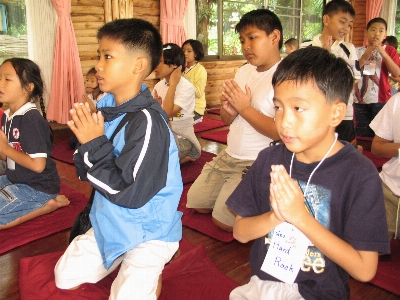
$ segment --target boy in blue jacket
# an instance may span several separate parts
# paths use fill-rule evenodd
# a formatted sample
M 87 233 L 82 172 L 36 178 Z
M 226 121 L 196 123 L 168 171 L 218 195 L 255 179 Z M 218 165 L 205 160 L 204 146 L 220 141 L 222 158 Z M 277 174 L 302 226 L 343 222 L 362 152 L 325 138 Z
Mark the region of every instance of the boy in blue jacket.
M 178 249 L 178 243 L 182 236 L 181 214 L 177 209 L 183 187 L 181 178 L 178 151 L 173 135 L 167 125 L 168 117 L 158 103 L 154 100 L 146 86 L 142 85 L 144 79 L 155 69 L 161 59 L 162 43 L 160 35 L 155 27 L 147 21 L 136 19 L 121 19 L 106 24 L 98 31 L 99 49 L 99 60 L 95 67 L 97 79 L 101 90 L 109 94 L 99 101 L 97 105 L 98 112 L 91 115 L 87 106 L 77 103 L 71 113 L 72 122 L 67 123 L 81 144 L 74 157 L 79 177 L 83 180 L 88 180 L 96 191 L 90 215 L 90 219 L 93 227 L 86 233 L 75 238 L 58 262 L 55 268 L 56 285 L 62 289 L 77 289 L 83 283 L 96 283 L 121 265 L 118 275 L 112 285 L 109 299 L 156 299 L 161 289 L 161 273 L 165 265 L 172 257 Z M 111 143 L 110 138 L 126 113 L 133 113 L 132 119 L 118 131 Z

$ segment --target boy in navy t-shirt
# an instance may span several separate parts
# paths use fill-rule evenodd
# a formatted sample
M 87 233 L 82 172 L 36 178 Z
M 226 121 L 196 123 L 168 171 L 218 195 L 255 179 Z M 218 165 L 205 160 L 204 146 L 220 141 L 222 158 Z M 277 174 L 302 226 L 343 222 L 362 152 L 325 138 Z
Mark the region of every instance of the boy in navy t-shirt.
M 344 60 L 319 47 L 309 47 L 295 51 L 284 59 L 277 68 L 272 80 L 274 88 L 275 120 L 277 129 L 283 143 L 263 150 L 225 204 L 237 214 L 234 225 L 234 237 L 241 242 L 255 241 L 252 247 L 250 261 L 253 275 L 249 283 L 232 291 L 230 299 L 349 299 L 348 281 L 349 275 L 360 281 L 370 281 L 376 273 L 379 253 L 389 253 L 385 212 L 380 177 L 372 163 L 347 142 L 338 141 L 334 129 L 343 119 L 353 82 L 352 74 Z

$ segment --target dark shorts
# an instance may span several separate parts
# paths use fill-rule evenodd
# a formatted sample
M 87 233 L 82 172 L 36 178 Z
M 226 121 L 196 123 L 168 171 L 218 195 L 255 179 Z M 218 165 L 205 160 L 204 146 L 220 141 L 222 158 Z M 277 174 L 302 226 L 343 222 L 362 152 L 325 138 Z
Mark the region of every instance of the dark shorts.
M 354 109 L 355 127 L 357 136 L 368 137 L 374 137 L 374 131 L 368 126 L 382 108 L 385 103 L 376 103 L 366 104 L 354 103 Z
M 356 136 L 355 131 L 354 124 L 353 120 L 343 120 L 336 128 L 336 130 L 335 130 L 338 134 L 338 139 L 341 140 L 349 142 L 352 142 L 355 138 Z

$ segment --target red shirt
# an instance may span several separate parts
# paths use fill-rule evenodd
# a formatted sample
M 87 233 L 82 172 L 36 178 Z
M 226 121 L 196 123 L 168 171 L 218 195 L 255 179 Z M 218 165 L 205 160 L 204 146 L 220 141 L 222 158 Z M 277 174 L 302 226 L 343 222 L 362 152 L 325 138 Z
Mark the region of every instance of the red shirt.
M 379 85 L 378 98 L 378 102 L 382 103 L 386 103 L 390 98 L 392 96 L 391 87 L 389 81 L 389 72 L 387 68 L 387 66 L 384 59 L 382 59 L 381 71 L 380 76 Z M 396 49 L 392 46 L 386 45 L 385 50 L 386 52 L 399 67 L 400 65 L 400 59 Z

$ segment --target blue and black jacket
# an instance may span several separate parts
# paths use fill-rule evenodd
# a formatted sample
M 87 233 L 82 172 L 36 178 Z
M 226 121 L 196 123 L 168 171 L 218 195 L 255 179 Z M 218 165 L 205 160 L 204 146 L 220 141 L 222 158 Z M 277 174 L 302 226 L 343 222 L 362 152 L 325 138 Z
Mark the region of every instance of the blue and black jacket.
M 112 94 L 107 95 L 98 102 L 97 107 L 102 113 L 105 119 L 105 134 L 79 147 L 74 156 L 75 163 L 78 175 L 82 180 L 88 180 L 96 191 L 90 217 L 98 246 L 103 258 L 104 266 L 108 269 L 116 258 L 140 244 L 150 240 L 159 240 L 169 242 L 178 242 L 182 236 L 181 214 L 177 208 L 183 188 L 179 162 L 178 150 L 172 133 L 167 124 L 168 117 L 159 104 L 154 100 L 146 86 L 136 97 L 117 106 Z M 124 116 L 130 112 L 135 112 L 133 117 L 116 135 L 111 143 L 109 139 Z

